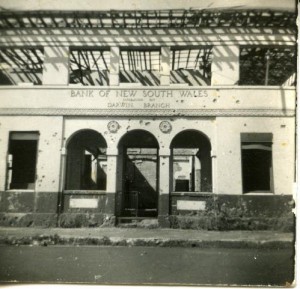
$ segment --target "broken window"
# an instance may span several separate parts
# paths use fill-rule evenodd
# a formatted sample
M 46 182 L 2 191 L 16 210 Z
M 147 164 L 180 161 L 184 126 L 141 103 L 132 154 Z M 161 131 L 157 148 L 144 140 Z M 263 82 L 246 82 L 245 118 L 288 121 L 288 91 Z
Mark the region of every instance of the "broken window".
M 296 83 L 296 51 L 295 47 L 241 47 L 240 52 L 240 76 L 239 85 L 273 85 L 294 86 Z
M 186 191 L 188 192 L 201 191 L 201 165 L 198 153 L 199 153 L 199 148 L 188 148 L 184 149 L 173 149 L 173 165 L 174 185 L 175 191 Z
M 273 176 L 272 167 L 272 133 L 241 133 L 242 165 L 243 193 L 256 192 L 268 192 L 272 191 Z
M 44 56 L 42 48 L 2 48 L 0 51 L 0 85 L 15 85 L 21 83 L 31 83 L 37 85 L 42 85 L 42 75 Z
M 110 54 L 110 50 L 90 49 L 70 49 L 70 83 L 73 84 L 81 83 L 82 85 L 93 86 L 105 86 L 109 85 L 109 76 Z
M 91 130 L 84 130 L 75 134 L 71 139 L 67 147 L 67 157 L 66 190 L 106 190 L 107 176 L 107 169 L 106 142 L 102 135 L 95 131 Z
M 36 172 L 37 154 L 38 141 L 39 137 L 39 132 L 11 132 L 10 134 L 8 154 L 7 177 L 7 189 L 34 189 L 35 187 Z
M 120 51 L 120 83 L 139 83 L 144 86 L 156 86 L 160 85 L 160 50 L 138 49 L 126 49 Z
M 176 48 L 172 49 L 171 68 L 171 84 L 187 84 L 190 86 L 205 86 L 211 84 L 211 74 L 212 52 L 212 47 L 203 47 L 199 48 Z
M 173 191 L 190 192 L 212 192 L 212 166 L 210 153 L 211 147 L 209 140 L 199 132 L 195 131 L 184 131 L 175 136 L 171 144 L 172 160 L 173 190 Z

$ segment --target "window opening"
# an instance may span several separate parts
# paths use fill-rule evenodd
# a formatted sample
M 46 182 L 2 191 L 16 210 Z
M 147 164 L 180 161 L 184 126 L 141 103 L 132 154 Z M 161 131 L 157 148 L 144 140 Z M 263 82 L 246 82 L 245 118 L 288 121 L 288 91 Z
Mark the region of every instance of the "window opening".
M 171 66 L 171 84 L 187 84 L 190 86 L 205 86 L 211 84 L 211 74 L 212 52 L 212 47 L 203 47 L 199 48 L 190 48 L 192 49 L 184 48 L 178 48 L 172 49 Z
M 240 78 L 239 85 L 271 85 L 294 86 L 296 85 L 296 51 L 295 47 L 265 47 L 241 47 L 240 52 Z
M 194 192 L 194 191 L 201 192 L 201 165 L 199 157 L 199 148 L 187 148 L 185 149 L 173 149 L 173 171 L 174 177 L 173 184 L 175 191 Z
M 271 192 L 272 190 L 273 177 L 272 164 L 272 134 L 242 134 L 241 138 L 242 160 L 242 168 L 243 190 L 244 193 L 253 192 Z
M 184 131 L 176 135 L 171 144 L 172 162 L 171 172 L 172 178 L 172 190 L 179 192 L 212 192 L 212 163 L 210 154 L 211 150 L 211 146 L 209 140 L 202 133 L 195 131 Z
M 102 135 L 94 131 L 88 130 L 83 130 L 85 131 L 78 132 L 70 141 L 67 147 L 67 165 L 66 186 L 66 190 L 106 190 L 107 178 L 107 166 L 106 143 Z
M 10 134 L 8 154 L 7 177 L 7 189 L 35 189 L 36 170 L 37 156 L 38 141 L 39 137 L 39 133 L 35 132 L 12 132 Z
M 70 83 L 73 84 L 80 83 L 84 85 L 91 86 L 105 86 L 109 85 L 109 75 L 110 55 L 110 51 L 108 50 L 75 49 L 71 49 L 70 54 Z
M 130 49 L 126 50 L 121 50 L 120 55 L 120 83 L 139 83 L 144 86 L 156 86 L 160 85 L 160 57 L 160 50 L 134 49 Z
M 44 57 L 44 53 L 42 48 L 4 48 L 0 50 L 0 85 L 16 85 L 22 83 L 32 83 L 36 85 L 42 85 L 42 76 Z

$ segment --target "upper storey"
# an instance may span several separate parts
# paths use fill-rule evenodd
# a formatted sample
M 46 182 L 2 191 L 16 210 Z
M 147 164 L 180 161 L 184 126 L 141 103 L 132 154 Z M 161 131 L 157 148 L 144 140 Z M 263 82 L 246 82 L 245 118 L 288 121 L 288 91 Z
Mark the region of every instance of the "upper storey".
M 13 85 L 40 86 L 44 87 L 29 87 L 21 93 L 30 96 L 41 91 L 64 86 L 65 103 L 69 106 L 68 95 L 82 95 L 73 89 L 75 84 L 81 92 L 87 86 L 93 86 L 100 90 L 92 92 L 89 95 L 100 94 L 107 89 L 111 89 L 111 94 L 121 95 L 123 90 L 142 91 L 163 89 L 175 97 L 179 90 L 200 91 L 208 89 L 211 93 L 212 103 L 216 103 L 213 96 L 221 88 L 235 89 L 234 95 L 244 97 L 248 95 L 256 99 L 242 108 L 243 102 L 237 102 L 229 109 L 246 108 L 268 109 L 271 100 L 274 109 L 281 109 L 289 103 L 288 109 L 294 109 L 295 98 L 296 60 L 296 17 L 294 1 L 249 1 L 236 0 L 226 4 L 221 1 L 213 1 L 208 4 L 203 1 L 112 1 L 101 1 L 74 1 L 66 3 L 59 1 L 25 1 L 6 1 L 0 12 L 0 81 L 2 98 L 6 98 L 7 108 L 17 105 L 10 100 L 20 97 L 18 90 L 12 91 Z M 47 94 L 41 93 L 39 107 L 51 107 L 45 98 Z M 262 93 L 269 96 L 264 102 L 256 91 L 263 90 L 262 86 L 270 87 Z M 62 97 L 54 104 L 58 107 L 63 107 Z M 223 93 L 224 104 L 229 103 L 227 93 Z M 282 104 L 283 94 L 290 100 Z M 89 108 L 95 107 L 96 103 L 90 103 Z M 201 109 L 210 107 L 203 103 Z M 218 109 L 227 107 L 222 104 Z
M 132 83 L 144 86 L 154 86 L 180 84 L 192 86 L 241 85 L 293 85 L 295 81 L 296 61 L 296 17 L 294 1 L 270 1 L 266 4 L 259 1 L 236 0 L 226 4 L 221 1 L 213 1 L 208 4 L 204 1 L 193 0 L 181 1 L 138 1 L 134 0 L 126 1 L 117 0 L 112 3 L 105 1 L 73 1 L 65 3 L 58 1 L 14 1 L 5 1 L 0 9 L 0 84 L 5 85 L 24 83 L 59 85 L 76 84 L 99 86 L 118 86 L 123 83 Z M 52 73 L 59 73 L 61 77 L 53 77 Z

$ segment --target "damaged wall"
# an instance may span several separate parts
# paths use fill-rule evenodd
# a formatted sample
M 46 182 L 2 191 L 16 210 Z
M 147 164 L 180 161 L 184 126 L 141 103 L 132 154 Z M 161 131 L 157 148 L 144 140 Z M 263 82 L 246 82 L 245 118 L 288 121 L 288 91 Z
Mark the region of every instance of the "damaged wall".
M 216 126 L 217 140 L 217 146 L 215 147 L 217 163 L 216 174 L 217 187 L 216 192 L 220 194 L 242 194 L 241 149 L 241 133 L 272 133 L 273 137 L 272 142 L 273 176 L 274 184 L 274 189 L 273 193 L 277 195 L 292 195 L 294 191 L 294 173 L 295 151 L 295 144 L 292 140 L 294 139 L 295 125 L 293 117 L 287 118 L 247 117 L 237 117 L 233 119 L 224 117 L 218 117 Z
M 277 196 L 271 195 L 209 195 L 185 194 L 173 193 L 171 197 L 171 205 L 170 224 L 172 228 L 189 229 L 218 230 L 269 230 L 293 232 L 295 227 L 295 216 L 292 210 L 295 206 L 292 195 L 279 195 Z M 201 209 L 194 209 L 197 203 L 201 204 Z M 184 201 L 186 205 L 183 208 Z
M 63 117 L 20 117 L 1 117 L 1 133 L 0 137 L 1 141 L 0 157 L 1 161 L 0 168 L 1 173 L 0 178 L 1 203 L 0 223 L 5 225 L 18 226 L 28 226 L 33 225 L 54 226 L 56 223 L 57 200 L 60 178 L 60 156 L 62 137 Z M 37 155 L 36 176 L 35 188 L 28 190 L 24 189 L 16 190 L 6 190 L 6 182 L 7 156 L 9 141 L 9 131 L 38 131 L 39 135 Z

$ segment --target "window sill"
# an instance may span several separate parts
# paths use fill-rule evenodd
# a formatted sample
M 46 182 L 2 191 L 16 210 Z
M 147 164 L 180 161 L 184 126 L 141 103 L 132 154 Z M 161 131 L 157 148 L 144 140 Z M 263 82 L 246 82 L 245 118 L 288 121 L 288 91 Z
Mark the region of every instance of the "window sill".
M 20 192 L 29 193 L 33 193 L 36 191 L 32 189 L 9 189 L 4 191 L 9 192 Z
M 102 190 L 64 190 L 63 193 L 65 195 L 106 195 L 107 193 L 106 191 Z
M 246 192 L 242 194 L 244 195 L 274 195 L 274 193 L 270 191 L 249 191 L 251 192 Z
M 214 193 L 210 192 L 202 192 L 198 191 L 200 192 L 171 192 L 171 195 L 176 196 L 210 196 Z

